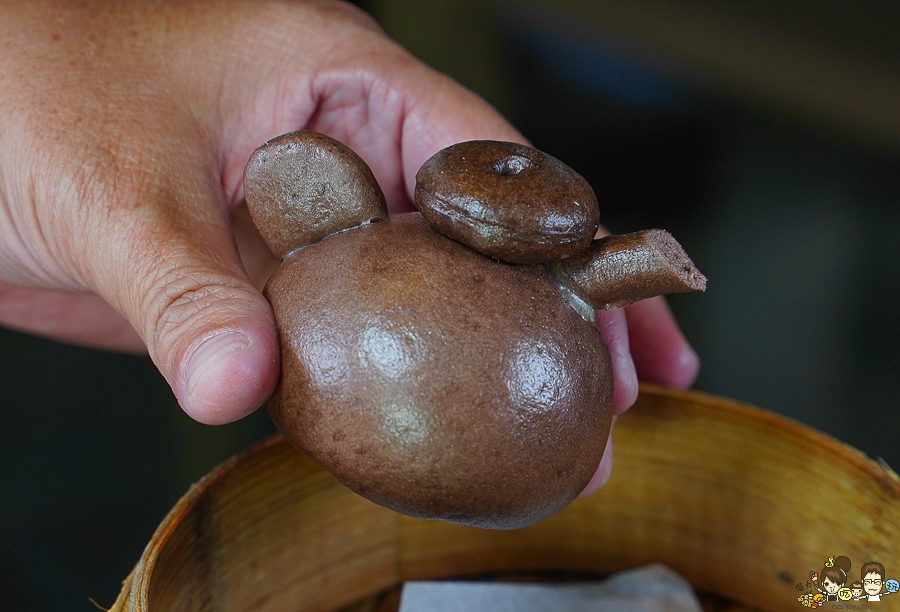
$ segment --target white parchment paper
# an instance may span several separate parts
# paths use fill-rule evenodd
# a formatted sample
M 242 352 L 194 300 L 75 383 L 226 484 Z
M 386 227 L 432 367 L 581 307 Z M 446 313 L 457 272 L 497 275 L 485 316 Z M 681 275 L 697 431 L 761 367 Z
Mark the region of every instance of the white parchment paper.
M 592 612 L 601 611 L 634 612 L 701 612 L 701 606 L 688 582 L 666 566 L 655 564 L 620 573 L 598 582 L 565 584 L 544 584 L 450 581 L 412 581 L 405 584 L 402 590 L 400 612 L 465 612 L 480 611 L 503 612 Z

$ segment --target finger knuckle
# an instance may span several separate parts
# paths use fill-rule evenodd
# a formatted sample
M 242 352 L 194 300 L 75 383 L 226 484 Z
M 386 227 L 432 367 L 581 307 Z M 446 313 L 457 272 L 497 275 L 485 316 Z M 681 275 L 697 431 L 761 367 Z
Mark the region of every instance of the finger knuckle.
M 207 271 L 183 269 L 177 269 L 161 275 L 153 282 L 156 288 L 148 294 L 146 336 L 152 349 L 167 347 L 180 341 L 184 337 L 197 335 L 184 331 L 197 332 L 199 327 L 212 328 L 228 327 L 248 309 L 255 307 L 247 287 L 227 276 L 211 274 Z

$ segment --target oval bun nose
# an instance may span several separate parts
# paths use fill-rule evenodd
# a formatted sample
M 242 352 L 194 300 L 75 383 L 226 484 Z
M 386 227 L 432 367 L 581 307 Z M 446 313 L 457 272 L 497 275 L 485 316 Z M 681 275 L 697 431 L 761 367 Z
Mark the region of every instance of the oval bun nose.
M 447 147 L 426 161 L 417 174 L 415 196 L 417 207 L 432 226 L 445 235 L 489 256 L 512 263 L 530 264 L 561 260 L 585 249 L 593 238 L 599 223 L 599 208 L 593 189 L 579 174 L 557 159 L 530 147 L 516 143 L 493 141 L 470 141 Z

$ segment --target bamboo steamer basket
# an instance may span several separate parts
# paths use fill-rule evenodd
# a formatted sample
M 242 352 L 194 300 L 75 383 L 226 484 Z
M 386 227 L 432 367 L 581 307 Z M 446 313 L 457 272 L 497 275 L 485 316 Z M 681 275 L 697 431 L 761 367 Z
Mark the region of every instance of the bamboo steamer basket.
M 402 516 L 358 497 L 279 436 L 260 443 L 216 469 L 191 488 L 159 526 L 113 607 L 113 611 L 154 612 L 295 612 L 331 612 L 370 602 L 405 581 L 525 571 L 600 575 L 660 561 L 685 576 L 699 591 L 719 595 L 739 609 L 798 610 L 797 586 L 829 556 L 847 555 L 857 563 L 878 559 L 892 573 L 900 571 L 900 480 L 890 469 L 822 433 L 762 410 L 707 395 L 643 386 L 637 405 L 619 418 L 615 430 L 615 468 L 610 482 L 598 494 L 577 500 L 563 511 L 531 527 L 510 531 L 493 531 Z

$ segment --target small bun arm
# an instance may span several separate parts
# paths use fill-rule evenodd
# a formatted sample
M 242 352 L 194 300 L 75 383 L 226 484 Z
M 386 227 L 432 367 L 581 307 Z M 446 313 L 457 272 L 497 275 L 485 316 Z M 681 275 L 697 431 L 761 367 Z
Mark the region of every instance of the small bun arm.
M 706 278 L 701 274 L 676 240 L 665 230 L 654 229 L 628 234 L 606 237 L 594 240 L 585 251 L 566 259 L 548 264 L 549 269 L 559 282 L 597 310 L 621 308 L 635 302 L 663 294 L 706 290 Z

